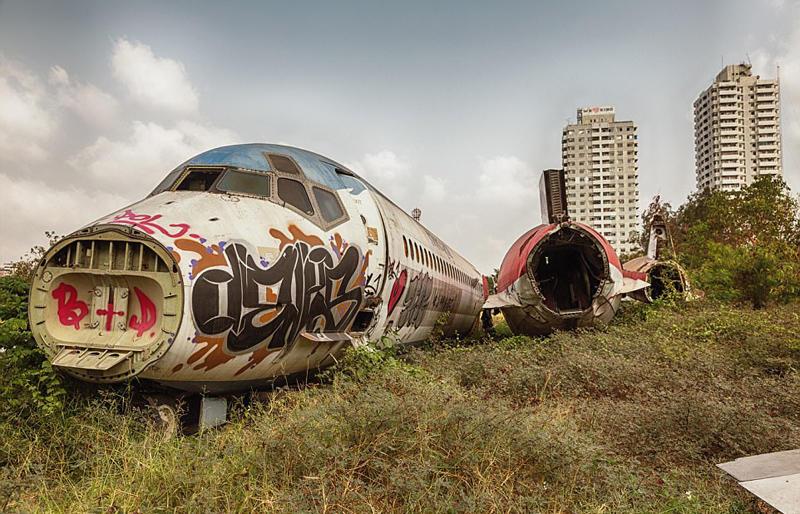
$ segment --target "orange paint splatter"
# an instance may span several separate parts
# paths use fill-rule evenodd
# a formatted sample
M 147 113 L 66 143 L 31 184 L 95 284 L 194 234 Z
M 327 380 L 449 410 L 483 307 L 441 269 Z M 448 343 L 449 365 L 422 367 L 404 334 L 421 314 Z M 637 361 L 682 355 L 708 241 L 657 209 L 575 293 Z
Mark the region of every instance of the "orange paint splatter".
M 174 373 L 179 371 L 183 368 L 183 364 L 181 363 L 172 368 L 172 372 Z
M 173 250 L 172 249 L 171 254 L 174 259 L 176 263 L 180 263 L 181 259 L 181 257 L 179 253 Z
M 280 231 L 280 230 L 273 228 L 269 230 L 270 235 L 279 240 L 281 249 L 298 241 L 303 241 L 312 246 L 319 246 L 323 245 L 323 241 L 318 237 L 313 235 L 305 234 L 300 228 L 293 224 L 289 224 L 288 230 L 291 235 L 291 238 Z
M 335 233 L 333 237 L 333 241 L 331 241 L 331 246 L 333 250 L 337 252 L 337 255 L 341 256 L 349 245 L 343 239 L 339 233 Z
M 191 239 L 176 239 L 175 246 L 185 251 L 196 253 L 199 257 L 191 270 L 194 276 L 195 276 L 205 269 L 211 267 L 225 265 L 226 261 L 221 248 L 217 244 L 211 245 L 211 252 L 209 252 L 206 246 L 199 242 Z
M 253 368 L 260 363 L 265 359 L 271 354 L 282 349 L 278 348 L 273 348 L 271 349 L 265 346 L 258 349 L 251 353 L 247 364 L 238 370 L 234 375 L 237 376 L 243 373 L 248 370 Z
M 202 359 L 193 369 L 197 370 L 204 369 L 208 371 L 233 359 L 236 356 L 227 354 L 224 350 L 224 338 L 220 337 L 210 337 L 197 335 L 193 343 L 204 346 L 197 349 L 187 360 L 187 364 L 192 364 Z
M 364 282 L 366 276 L 366 272 L 369 264 L 370 257 L 372 253 L 372 250 L 368 250 L 365 255 L 360 272 L 358 277 L 359 281 L 358 283 L 360 284 Z

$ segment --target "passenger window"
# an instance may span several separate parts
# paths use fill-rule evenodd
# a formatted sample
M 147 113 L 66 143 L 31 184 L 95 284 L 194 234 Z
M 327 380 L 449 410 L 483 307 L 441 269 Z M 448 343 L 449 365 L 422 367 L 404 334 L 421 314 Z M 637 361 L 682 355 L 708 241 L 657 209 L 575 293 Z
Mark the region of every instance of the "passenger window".
M 270 195 L 270 185 L 268 176 L 261 173 L 254 173 L 231 170 L 227 170 L 215 188 L 221 191 L 267 197 Z
M 209 191 L 221 173 L 222 173 L 222 169 L 194 169 L 189 171 L 175 187 L 175 191 Z
M 312 189 L 323 219 L 328 222 L 331 222 L 340 218 L 344 215 L 344 213 L 335 194 L 317 187 L 313 185 Z
M 405 256 L 408 257 L 408 245 L 407 240 L 404 235 L 403 238 L 403 243 Z
M 300 170 L 294 160 L 287 156 L 276 154 L 266 154 L 269 160 L 273 169 L 278 172 L 300 175 Z
M 296 180 L 280 177 L 277 182 L 278 192 L 278 197 L 282 200 L 308 215 L 313 215 L 314 211 L 306 190 L 302 183 Z

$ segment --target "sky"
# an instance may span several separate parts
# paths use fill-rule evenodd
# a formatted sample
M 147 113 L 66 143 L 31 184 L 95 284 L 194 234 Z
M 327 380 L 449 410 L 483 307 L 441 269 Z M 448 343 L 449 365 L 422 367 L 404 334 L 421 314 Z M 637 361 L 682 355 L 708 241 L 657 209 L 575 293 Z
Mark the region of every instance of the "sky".
M 772 78 L 780 65 L 785 179 L 796 193 L 800 187 L 800 4 L 786 0 L 482 2 L 454 1 L 353 2 L 153 2 L 0 0 L 0 263 L 16 259 L 34 245 L 46 243 L 45 230 L 64 234 L 143 197 L 177 164 L 208 148 L 242 142 L 284 143 L 321 153 L 356 170 L 404 209 L 421 208 L 423 223 L 487 274 L 497 267 L 514 239 L 540 221 L 537 184 L 541 169 L 561 167 L 561 131 L 581 106 L 614 105 L 618 117 L 638 124 L 640 209 L 657 193 L 677 207 L 695 189 L 692 102 L 724 65 L 750 60 L 757 74 Z

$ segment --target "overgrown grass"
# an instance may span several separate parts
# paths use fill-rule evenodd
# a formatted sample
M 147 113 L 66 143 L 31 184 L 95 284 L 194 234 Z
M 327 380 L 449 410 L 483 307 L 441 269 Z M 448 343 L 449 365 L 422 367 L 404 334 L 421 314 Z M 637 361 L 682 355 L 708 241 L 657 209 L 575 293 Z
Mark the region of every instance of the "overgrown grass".
M 119 413 L 119 399 L 108 398 L 70 407 L 68 415 L 23 423 L 0 422 L 0 510 L 74 512 L 219 512 L 223 511 L 344 512 L 404 511 L 448 512 L 749 512 L 753 501 L 717 469 L 714 464 L 744 455 L 800 447 L 800 304 L 757 311 L 700 303 L 685 306 L 635 307 L 606 330 L 559 334 L 543 339 L 515 337 L 462 346 L 440 344 L 398 355 L 361 349 L 348 356 L 326 384 L 284 394 L 268 404 L 248 407 L 223 429 L 169 440 L 143 416 Z

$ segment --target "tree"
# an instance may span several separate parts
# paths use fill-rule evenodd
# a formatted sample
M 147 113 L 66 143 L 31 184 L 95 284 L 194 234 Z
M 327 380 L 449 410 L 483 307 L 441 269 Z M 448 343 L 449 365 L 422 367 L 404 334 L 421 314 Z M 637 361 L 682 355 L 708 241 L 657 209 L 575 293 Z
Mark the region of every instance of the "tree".
M 28 283 L 32 282 L 33 276 L 39 261 L 43 257 L 47 250 L 59 241 L 63 236 L 56 235 L 55 231 L 46 231 L 44 234 L 48 241 L 48 247 L 37 245 L 30 249 L 28 253 L 16 261 L 11 263 L 12 275 L 23 280 Z
M 770 300 L 785 301 L 800 296 L 800 204 L 780 178 L 762 175 L 754 183 L 735 192 L 705 191 L 693 194 L 675 213 L 673 237 L 679 259 L 693 274 L 698 284 L 709 296 L 723 300 L 750 301 L 755 308 L 764 307 Z

